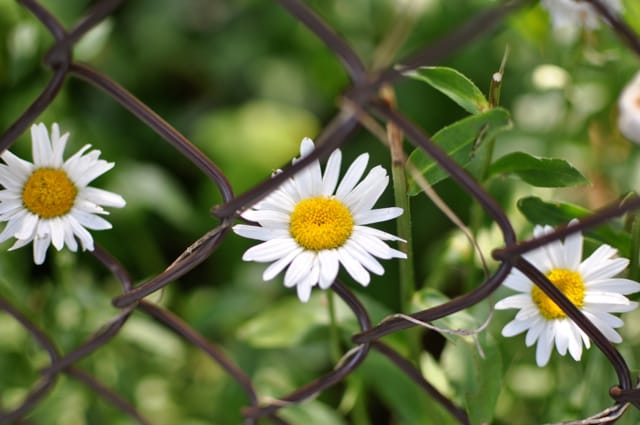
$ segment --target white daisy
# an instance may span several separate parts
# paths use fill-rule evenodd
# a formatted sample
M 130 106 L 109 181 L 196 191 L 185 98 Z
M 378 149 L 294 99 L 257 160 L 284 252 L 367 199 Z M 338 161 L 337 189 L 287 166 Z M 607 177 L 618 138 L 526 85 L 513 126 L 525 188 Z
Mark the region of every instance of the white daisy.
M 288 266 L 283 280 L 286 287 L 296 286 L 298 296 L 302 302 L 308 301 L 313 286 L 318 285 L 323 289 L 329 288 L 336 278 L 340 263 L 353 279 L 365 286 L 370 282 L 370 272 L 380 275 L 384 274 L 384 268 L 376 259 L 406 258 L 405 254 L 388 246 L 384 241 L 401 241 L 399 237 L 365 225 L 394 219 L 403 213 L 399 207 L 371 209 L 387 187 L 389 180 L 386 170 L 380 166 L 375 166 L 359 184 L 368 162 L 368 154 L 361 154 L 349 168 L 338 186 L 341 161 L 341 150 L 336 150 L 330 156 L 323 176 L 319 161 L 313 162 L 284 183 L 266 198 L 244 213 L 243 218 L 256 222 L 261 226 L 239 224 L 233 227 L 234 232 L 244 237 L 265 241 L 249 249 L 243 255 L 244 261 L 273 262 L 263 273 L 263 279 L 268 282 Z M 301 158 L 314 151 L 312 139 L 304 138 L 300 148 Z
M 628 139 L 636 143 L 640 144 L 640 72 L 638 72 L 634 78 L 623 90 L 618 103 L 619 111 L 618 126 L 622 134 Z
M 591 254 L 588 258 L 581 262 L 583 238 L 579 232 L 566 237 L 565 242 L 557 241 L 524 254 L 525 259 L 538 268 L 603 334 L 612 343 L 621 343 L 621 337 L 614 329 L 623 325 L 623 321 L 610 313 L 619 313 L 631 311 L 637 307 L 637 303 L 629 300 L 625 295 L 640 291 L 640 284 L 628 279 L 614 277 L 626 268 L 629 261 L 623 258 L 615 258 L 617 250 L 608 245 L 602 245 Z M 521 272 L 514 269 L 505 281 L 504 285 L 519 292 L 500 301 L 495 305 L 495 309 L 508 309 L 515 308 L 520 310 L 514 319 L 503 328 L 502 335 L 508 337 L 527 331 L 525 342 L 528 347 L 537 342 L 536 359 L 538 366 L 545 366 L 549 360 L 554 343 L 559 354 L 564 356 L 568 350 L 572 357 L 577 361 L 581 359 L 583 342 L 586 348 L 590 348 L 590 341 L 587 335 L 540 289 Z M 553 232 L 550 226 L 536 226 L 533 234 L 537 237 Z
M 85 229 L 100 230 L 111 228 L 111 224 L 96 214 L 109 214 L 101 206 L 123 207 L 126 201 L 120 196 L 111 192 L 86 186 L 93 180 L 112 168 L 114 164 L 99 159 L 100 151 L 92 150 L 85 154 L 91 145 L 86 145 L 64 162 L 63 154 L 70 133 L 61 134 L 58 123 L 52 125 L 51 140 L 44 123 L 31 126 L 33 163 L 26 161 L 7 151 L 0 156 L 6 165 L 0 163 L 0 183 L 4 188 L 0 193 L 0 221 L 8 222 L 0 235 L 0 243 L 12 237 L 18 239 L 10 249 L 17 249 L 33 241 L 33 255 L 36 264 L 43 264 L 50 243 L 59 251 L 66 245 L 72 252 L 77 250 L 76 236 L 84 250 L 94 250 L 92 235 Z
M 552 24 L 555 28 L 583 26 L 588 29 L 594 29 L 598 28 L 600 19 L 597 11 L 587 1 L 579 0 L 541 0 L 542 7 L 546 9 L 551 16 Z M 604 5 L 615 14 L 621 13 L 622 7 L 620 0 L 602 0 Z

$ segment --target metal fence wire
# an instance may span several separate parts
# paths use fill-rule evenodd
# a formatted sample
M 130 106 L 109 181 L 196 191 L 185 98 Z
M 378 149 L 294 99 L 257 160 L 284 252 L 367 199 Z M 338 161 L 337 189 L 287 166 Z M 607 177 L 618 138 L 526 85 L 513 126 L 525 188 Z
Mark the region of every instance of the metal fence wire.
M 471 18 L 441 38 L 395 64 L 371 71 L 345 40 L 302 0 L 279 0 L 275 2 L 309 30 L 338 58 L 352 83 L 342 93 L 339 110 L 316 138 L 317 149 L 310 155 L 240 195 L 236 195 L 221 169 L 191 142 L 149 107 L 98 69 L 73 60 L 72 49 L 84 35 L 116 10 L 124 2 L 117 0 L 96 1 L 83 19 L 68 29 L 37 0 L 18 0 L 51 34 L 54 41 L 42 61 L 51 72 L 46 88 L 0 137 L 0 151 L 7 150 L 57 97 L 66 80 L 77 78 L 104 92 L 177 150 L 215 184 L 223 201 L 210 211 L 220 224 L 196 241 L 162 272 L 135 286 L 129 272 L 114 256 L 98 245 L 92 254 L 121 283 L 122 291 L 111 303 L 121 311 L 79 346 L 66 353 L 60 352 L 53 337 L 7 299 L 0 297 L 0 309 L 14 319 L 48 355 L 48 363 L 19 405 L 8 410 L 0 407 L 0 423 L 30 424 L 29 414 L 50 395 L 62 375 L 77 381 L 137 423 L 150 424 L 131 401 L 109 388 L 79 366 L 80 361 L 106 345 L 124 328 L 135 311 L 148 315 L 200 350 L 221 367 L 246 394 L 246 407 L 237 415 L 246 425 L 264 421 L 286 425 L 280 411 L 319 394 L 349 377 L 373 350 L 386 357 L 424 392 L 424 396 L 433 398 L 462 424 L 471 423 L 467 413 L 435 388 L 409 360 L 380 340 L 383 336 L 446 317 L 487 299 L 501 284 L 513 268 L 517 268 L 543 290 L 589 337 L 609 361 L 617 375 L 618 383 L 610 389 L 595 388 L 591 391 L 608 391 L 613 401 L 609 409 L 575 423 L 613 423 L 631 406 L 640 407 L 640 393 L 626 361 L 601 332 L 535 267 L 524 259 L 523 254 L 574 233 L 588 230 L 640 207 L 640 198 L 632 197 L 581 219 L 575 226 L 561 227 L 550 234 L 527 241 L 518 241 L 510 220 L 503 209 L 482 186 L 434 143 L 431 138 L 379 93 L 385 87 L 392 87 L 405 72 L 427 65 L 436 65 L 451 53 L 486 35 L 517 9 L 532 4 L 525 1 L 508 1 L 500 3 Z M 423 150 L 466 192 L 477 202 L 499 227 L 505 246 L 492 252 L 500 266 L 474 289 L 445 303 L 405 317 L 391 317 L 377 325 L 372 324 L 368 312 L 356 296 L 338 280 L 330 288 L 353 311 L 361 330 L 352 337 L 353 348 L 333 370 L 301 387 L 270 401 L 259 394 L 250 376 L 213 341 L 209 341 L 181 318 L 146 298 L 186 275 L 223 246 L 232 224 L 242 213 L 312 161 L 322 158 L 345 143 L 355 129 L 364 127 L 383 139 L 369 124 L 373 121 L 398 128 L 411 144 Z M 629 50 L 640 56 L 640 39 L 625 23 L 610 13 L 599 0 L 584 0 L 593 5 Z

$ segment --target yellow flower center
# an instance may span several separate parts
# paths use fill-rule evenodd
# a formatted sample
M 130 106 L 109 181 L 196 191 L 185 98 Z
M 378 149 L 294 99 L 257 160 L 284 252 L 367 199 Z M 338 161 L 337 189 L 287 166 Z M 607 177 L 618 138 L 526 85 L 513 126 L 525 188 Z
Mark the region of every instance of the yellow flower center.
M 69 212 L 73 206 L 78 191 L 74 183 L 70 180 L 65 171 L 59 169 L 43 168 L 39 168 L 34 171 L 26 182 L 22 194 L 22 199 L 25 206 L 28 210 L 42 218 L 50 218 L 60 216 Z
M 290 218 L 290 233 L 297 243 L 308 250 L 317 251 L 336 248 L 342 246 L 352 233 L 353 227 L 353 218 L 348 208 L 342 203 L 335 199 L 320 197 L 303 199 L 295 207 Z
M 579 273 L 574 271 L 562 269 L 553 269 L 547 274 L 547 278 L 577 307 L 580 308 L 584 306 L 585 286 L 584 281 Z M 532 299 L 545 319 L 549 320 L 567 317 L 565 312 L 541 290 L 538 286 L 534 285 L 531 292 Z

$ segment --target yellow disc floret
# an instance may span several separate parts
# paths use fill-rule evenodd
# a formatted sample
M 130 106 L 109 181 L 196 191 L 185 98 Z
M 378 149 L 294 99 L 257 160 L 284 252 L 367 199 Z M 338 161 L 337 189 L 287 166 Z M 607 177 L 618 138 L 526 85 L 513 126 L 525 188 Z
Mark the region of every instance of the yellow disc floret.
M 584 282 L 580 274 L 574 271 L 562 269 L 553 269 L 547 274 L 547 278 L 577 307 L 580 308 L 584 306 L 585 287 Z M 531 294 L 533 300 L 539 310 L 541 315 L 547 320 L 558 319 L 567 317 L 565 312 L 541 290 L 538 286 L 534 285 Z
M 40 168 L 33 171 L 33 172 L 25 184 L 22 194 L 22 199 L 25 207 L 31 212 L 42 218 L 50 218 L 60 216 L 69 212 L 73 206 L 78 191 L 75 185 L 69 178 L 64 170 L 48 168 Z
M 317 251 L 337 248 L 343 245 L 350 236 L 353 229 L 353 218 L 348 208 L 341 202 L 332 198 L 316 197 L 302 200 L 295 207 L 290 217 L 290 233 L 300 246 L 308 250 Z

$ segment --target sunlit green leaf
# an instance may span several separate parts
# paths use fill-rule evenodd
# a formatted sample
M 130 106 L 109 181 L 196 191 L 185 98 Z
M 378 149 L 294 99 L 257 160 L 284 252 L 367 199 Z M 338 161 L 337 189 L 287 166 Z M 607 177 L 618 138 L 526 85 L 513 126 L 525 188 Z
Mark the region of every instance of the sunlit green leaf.
M 300 302 L 296 296 L 288 297 L 274 304 L 246 322 L 238 329 L 238 337 L 256 347 L 267 348 L 296 346 L 310 332 L 318 326 L 327 326 L 329 319 L 326 303 L 322 294 L 313 294 L 309 302 L 305 303 Z M 336 303 L 336 316 L 338 321 L 342 323 L 352 317 L 353 313 L 342 303 Z
M 470 113 L 475 114 L 485 111 L 489 108 L 489 103 L 478 87 L 469 79 L 461 73 L 453 68 L 432 66 L 434 67 L 422 67 L 413 72 L 406 75 L 425 82 L 444 94 Z
M 474 158 L 475 150 L 482 141 L 494 137 L 499 133 L 511 127 L 510 114 L 505 109 L 495 108 L 483 113 L 465 118 L 441 129 L 432 138 L 434 142 L 462 167 L 466 167 Z M 415 149 L 408 158 L 418 169 L 432 186 L 445 178 L 449 175 L 425 153 L 420 149 Z M 415 195 L 421 192 L 416 182 L 409 175 L 409 195 Z
M 523 152 L 514 152 L 501 157 L 492 164 L 489 169 L 489 175 L 507 175 L 512 174 L 517 176 L 530 185 L 538 187 L 565 187 L 590 183 L 583 175 L 566 160 L 555 158 L 542 158 L 533 156 Z
M 322 321 L 323 315 L 326 315 L 326 308 L 318 302 L 318 297 L 312 297 L 308 303 L 303 304 L 295 297 L 289 297 L 271 306 L 249 320 L 238 329 L 238 337 L 256 347 L 286 347 L 296 345 L 315 327 Z

